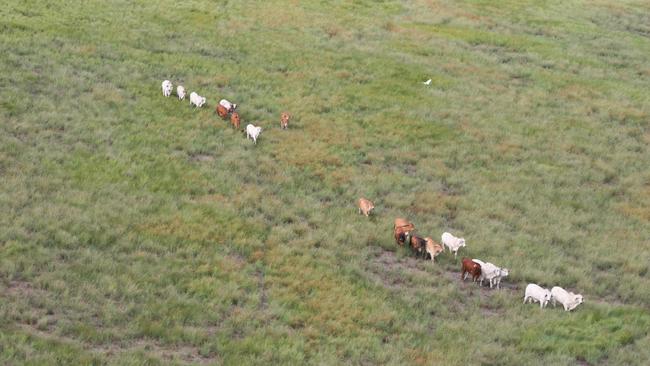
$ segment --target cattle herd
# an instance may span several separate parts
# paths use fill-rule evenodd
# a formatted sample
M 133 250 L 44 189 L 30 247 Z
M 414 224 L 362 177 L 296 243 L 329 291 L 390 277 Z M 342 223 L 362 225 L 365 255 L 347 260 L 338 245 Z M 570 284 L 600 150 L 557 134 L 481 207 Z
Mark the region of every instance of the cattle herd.
M 240 130 L 240 117 L 238 112 L 236 112 L 237 104 L 232 103 L 225 99 L 221 99 L 215 110 L 218 116 L 225 120 L 229 115 L 231 124 L 236 130 Z M 255 145 L 262 131 L 262 127 L 251 124 L 248 124 L 245 129 L 247 139 L 252 139 Z M 201 96 L 195 92 L 191 92 L 189 97 L 190 105 L 199 108 L 206 104 L 206 98 Z M 170 97 L 173 90 L 173 83 L 169 80 L 164 80 L 161 84 L 163 96 Z M 290 115 L 286 112 L 282 112 L 280 118 L 281 129 L 287 129 L 290 118 Z M 185 87 L 178 85 L 176 91 L 179 100 L 184 100 L 186 95 Z
M 435 264 L 435 258 L 448 248 L 453 254 L 456 261 L 459 249 L 467 246 L 465 240 L 445 231 L 441 236 L 441 244 L 436 242 L 430 237 L 421 237 L 415 234 L 415 225 L 404 218 L 396 218 L 394 222 L 394 239 L 399 246 L 408 245 L 417 256 L 425 259 L 430 258 Z M 572 310 L 585 301 L 582 295 L 567 291 L 560 287 L 554 287 L 549 290 L 532 283 L 527 285 L 524 297 L 524 304 L 529 301 L 540 302 L 540 308 L 544 308 L 551 300 L 555 306 L 559 301 L 567 312 Z M 509 275 L 509 270 L 481 260 L 463 257 L 461 261 L 461 280 L 463 281 L 471 274 L 472 280 L 482 286 L 484 281 L 487 280 L 491 288 L 495 287 L 499 290 L 501 280 Z M 236 111 L 237 105 L 222 98 L 216 108 L 216 113 L 223 119 L 230 117 L 230 122 L 235 129 L 240 130 L 240 116 Z M 368 216 L 375 207 L 372 201 L 361 197 L 357 202 L 359 213 Z M 263 128 L 249 123 L 245 129 L 247 138 L 252 139 L 255 145 Z M 201 108 L 206 102 L 206 98 L 199 95 L 195 92 L 190 92 L 190 106 Z M 173 89 L 172 82 L 165 79 L 162 83 L 163 96 L 170 97 Z M 280 118 L 281 129 L 286 129 L 291 116 L 286 112 L 282 112 Z M 176 91 L 179 100 L 184 100 L 186 94 L 184 86 L 178 85 Z
M 395 218 L 393 232 L 396 243 L 400 246 L 408 245 L 416 256 L 425 259 L 431 258 L 431 261 L 435 263 L 435 257 L 442 253 L 448 248 L 456 260 L 459 248 L 466 247 L 465 239 L 456 237 L 450 233 L 444 232 L 441 237 L 441 245 L 428 236 L 423 238 L 415 234 L 415 225 L 404 218 Z M 560 287 L 555 286 L 550 291 L 536 284 L 527 284 L 524 297 L 524 304 L 530 301 L 540 302 L 540 308 L 544 308 L 552 300 L 554 307 L 558 301 L 562 304 L 566 312 L 572 310 L 585 301 L 582 295 L 567 291 Z M 501 280 L 509 275 L 509 270 L 481 260 L 463 257 L 461 261 L 461 280 L 463 281 L 471 274 L 472 280 L 482 286 L 483 281 L 487 280 L 491 288 L 495 287 L 499 290 Z M 357 202 L 359 213 L 368 216 L 375 207 L 371 200 L 360 198 Z

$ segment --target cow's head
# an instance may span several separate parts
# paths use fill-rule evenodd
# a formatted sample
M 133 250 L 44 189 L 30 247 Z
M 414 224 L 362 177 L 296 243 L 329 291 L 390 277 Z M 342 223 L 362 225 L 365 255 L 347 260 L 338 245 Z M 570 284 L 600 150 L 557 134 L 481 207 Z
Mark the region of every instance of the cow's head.
M 459 238 L 458 244 L 459 242 L 459 247 L 465 247 L 466 245 L 465 243 L 465 239 L 463 238 Z
M 575 294 L 571 293 L 574 295 L 575 302 L 578 304 L 580 304 L 584 302 L 584 299 L 582 295 L 580 294 Z
M 500 271 L 501 276 L 503 277 L 507 277 L 509 274 L 509 269 L 505 268 L 502 268 Z
M 231 105 L 231 111 L 233 111 L 237 108 L 237 104 L 233 103 Z
M 572 300 L 570 305 L 568 306 L 569 310 L 569 311 L 573 310 L 579 305 L 584 302 L 584 299 L 582 295 L 578 294 L 574 294 L 573 292 L 569 292 L 570 297 L 571 295 Z

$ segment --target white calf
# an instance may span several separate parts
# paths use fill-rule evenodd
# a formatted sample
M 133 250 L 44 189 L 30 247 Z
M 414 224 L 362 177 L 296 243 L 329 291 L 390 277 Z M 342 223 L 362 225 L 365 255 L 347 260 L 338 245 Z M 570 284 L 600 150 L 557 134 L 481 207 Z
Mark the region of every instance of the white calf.
M 486 278 L 489 282 L 491 289 L 495 284 L 498 290 L 500 288 L 500 283 L 501 279 L 509 275 L 509 270 L 506 268 L 500 268 L 493 264 L 489 262 L 484 262 L 480 260 L 476 259 L 471 260 L 477 263 L 481 266 L 480 286 Z
M 196 92 L 192 92 L 190 95 L 190 105 L 195 105 L 195 106 L 200 108 L 201 107 L 206 103 L 206 98 L 204 97 L 199 96 Z
M 178 87 L 177 85 L 177 95 L 180 101 L 184 99 L 186 94 L 185 89 L 183 86 L 179 85 Z
M 551 291 L 532 283 L 527 285 L 525 292 L 524 300 L 524 304 L 526 304 L 528 300 L 535 301 L 540 303 L 540 308 L 544 308 L 550 300 L 551 296 Z
M 443 232 L 441 239 L 443 247 L 447 247 L 451 250 L 450 251 L 454 253 L 455 258 L 460 247 L 464 247 L 466 246 L 464 238 L 458 238 L 447 232 L 445 232 L 444 234 Z
M 219 104 L 223 106 L 228 112 L 232 112 L 237 108 L 237 104 L 229 102 L 229 101 L 225 99 L 221 99 L 223 100 L 220 100 Z
M 260 127 L 255 127 L 254 125 L 250 124 L 248 124 L 246 128 L 247 138 L 248 139 L 249 137 L 253 139 L 255 144 L 256 144 L 256 140 L 262 130 L 262 128 Z
M 568 292 L 562 288 L 556 286 L 551 289 L 551 297 L 554 307 L 556 306 L 556 302 L 560 302 L 563 306 L 565 311 L 569 311 L 575 309 L 579 305 L 584 302 L 583 296 L 579 294 L 575 294 L 571 292 Z
M 173 86 L 170 80 L 164 80 L 162 83 L 162 92 L 165 97 L 169 97 L 170 96 L 173 89 Z

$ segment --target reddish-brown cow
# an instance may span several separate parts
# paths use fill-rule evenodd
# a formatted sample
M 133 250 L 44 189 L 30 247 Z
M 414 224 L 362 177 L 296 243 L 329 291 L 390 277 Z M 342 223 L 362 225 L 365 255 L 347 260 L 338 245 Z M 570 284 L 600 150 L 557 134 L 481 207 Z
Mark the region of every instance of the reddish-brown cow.
M 462 260 L 462 265 L 461 280 L 465 280 L 467 272 L 472 275 L 473 282 L 477 281 L 481 275 L 481 266 L 477 263 L 468 258 L 464 257 Z
M 220 117 L 225 119 L 228 115 L 229 111 L 225 107 L 220 104 L 218 104 L 216 108 L 216 112 Z

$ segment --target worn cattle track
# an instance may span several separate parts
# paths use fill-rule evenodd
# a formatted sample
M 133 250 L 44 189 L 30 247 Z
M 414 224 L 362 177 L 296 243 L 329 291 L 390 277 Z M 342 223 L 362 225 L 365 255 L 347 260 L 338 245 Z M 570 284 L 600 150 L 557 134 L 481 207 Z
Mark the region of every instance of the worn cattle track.
M 517 297 L 522 290 L 520 284 L 510 283 L 506 279 L 501 282 L 501 289 L 490 289 L 488 284 L 481 287 L 469 280 L 460 281 L 460 260 L 458 264 L 458 269 L 450 268 L 450 264 L 439 262 L 450 260 L 446 258 L 442 259 L 438 257 L 435 264 L 428 260 L 417 259 L 412 256 L 401 257 L 394 252 L 387 250 L 381 249 L 369 257 L 365 270 L 366 277 L 372 282 L 385 288 L 391 292 L 413 294 L 423 291 L 433 291 L 444 283 L 450 283 L 457 284 L 460 289 L 465 291 L 470 295 L 477 295 L 484 299 L 488 299 L 498 293 L 506 292 Z M 447 253 L 448 257 L 453 258 Z
M 376 252 L 370 254 L 366 262 L 365 275 L 371 282 L 397 294 L 415 294 L 425 291 L 430 291 L 440 284 L 441 279 L 455 284 L 470 296 L 478 295 L 482 299 L 488 300 L 496 294 L 506 293 L 522 302 L 525 284 L 511 282 L 508 277 L 501 281 L 500 289 L 490 289 L 489 285 L 485 284 L 481 287 L 469 280 L 460 281 L 460 259 L 455 263 L 448 263 L 453 260 L 453 256 L 447 252 L 436 258 L 435 265 L 429 260 L 417 259 L 411 255 L 402 257 L 391 251 L 379 248 Z M 619 299 L 609 298 L 598 298 L 590 296 L 587 301 L 593 304 L 621 307 L 630 306 Z M 481 303 L 481 309 L 484 314 L 489 315 L 498 313 L 498 309 L 490 308 L 488 303 Z M 648 309 L 650 305 L 641 305 L 641 307 Z

